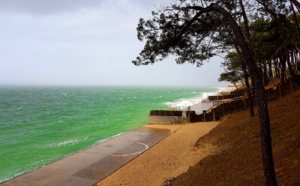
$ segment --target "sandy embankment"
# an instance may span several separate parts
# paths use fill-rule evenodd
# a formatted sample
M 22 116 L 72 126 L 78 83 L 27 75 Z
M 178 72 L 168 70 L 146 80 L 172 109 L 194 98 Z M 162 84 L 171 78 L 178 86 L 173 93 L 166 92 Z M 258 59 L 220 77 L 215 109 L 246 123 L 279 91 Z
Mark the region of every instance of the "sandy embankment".
M 160 185 L 166 180 L 179 175 L 187 171 L 189 167 L 194 165 L 207 155 L 211 154 L 217 150 L 208 144 L 202 149 L 194 149 L 195 142 L 202 136 L 203 136 L 219 124 L 219 122 L 204 122 L 191 124 L 183 125 L 166 138 L 120 169 L 108 177 L 97 184 L 98 186 L 111 185 Z M 173 129 L 172 125 L 147 125 L 144 127 L 157 128 Z

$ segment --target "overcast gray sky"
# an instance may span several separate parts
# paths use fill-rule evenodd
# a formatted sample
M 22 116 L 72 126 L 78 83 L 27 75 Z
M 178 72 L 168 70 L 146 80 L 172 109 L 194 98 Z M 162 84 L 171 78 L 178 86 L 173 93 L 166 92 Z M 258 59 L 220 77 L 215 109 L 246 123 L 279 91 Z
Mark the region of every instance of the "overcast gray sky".
M 162 4 L 167 4 L 173 0 L 71 0 L 0 0 L 0 84 L 61 85 L 176 85 L 199 86 L 227 86 L 228 83 L 219 83 L 217 80 L 223 69 L 220 65 L 221 58 L 214 58 L 200 68 L 190 64 L 177 65 L 172 57 L 153 65 L 136 67 L 131 62 L 139 53 L 143 46 L 136 36 L 136 28 L 139 18 L 150 18 L 151 12 Z

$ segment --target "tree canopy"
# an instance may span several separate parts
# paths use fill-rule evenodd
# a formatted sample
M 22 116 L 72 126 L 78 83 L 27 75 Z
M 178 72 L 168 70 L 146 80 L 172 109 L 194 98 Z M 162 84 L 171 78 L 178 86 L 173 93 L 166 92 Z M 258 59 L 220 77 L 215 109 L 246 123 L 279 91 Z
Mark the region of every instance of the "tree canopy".
M 164 59 L 169 55 L 175 55 L 177 64 L 188 63 L 195 64 L 200 67 L 206 59 L 207 60 L 216 55 L 236 51 L 240 60 L 236 61 L 242 68 L 244 73 L 249 74 L 253 83 L 256 94 L 256 99 L 260 121 L 261 135 L 262 159 L 267 185 L 277 185 L 272 154 L 272 147 L 270 131 L 270 122 L 267 99 L 264 88 L 264 83 L 272 76 L 272 66 L 274 67 L 277 75 L 284 81 L 286 77 L 285 67 L 288 66 L 289 72 L 293 77 L 296 73 L 295 64 L 296 50 L 299 54 L 299 35 L 298 14 L 295 10 L 300 11 L 300 3 L 296 0 L 278 0 L 274 1 L 268 0 L 251 0 L 247 1 L 237 0 L 175 0 L 172 4 L 160 8 L 152 13 L 152 18 L 148 20 L 140 19 L 137 27 L 138 39 L 145 42 L 144 48 L 133 62 L 136 65 L 148 65 Z M 237 76 L 237 74 L 232 72 L 226 75 Z
M 230 82 L 235 85 L 236 89 L 238 89 L 236 83 L 240 81 L 243 83 L 244 76 L 242 66 L 240 62 L 241 59 L 239 57 L 237 53 L 238 52 L 232 51 L 234 52 L 228 52 L 227 57 L 226 55 L 225 60 L 222 64 L 226 69 L 225 68 L 225 72 L 220 74 L 220 79 L 219 77 L 218 81 L 225 81 Z

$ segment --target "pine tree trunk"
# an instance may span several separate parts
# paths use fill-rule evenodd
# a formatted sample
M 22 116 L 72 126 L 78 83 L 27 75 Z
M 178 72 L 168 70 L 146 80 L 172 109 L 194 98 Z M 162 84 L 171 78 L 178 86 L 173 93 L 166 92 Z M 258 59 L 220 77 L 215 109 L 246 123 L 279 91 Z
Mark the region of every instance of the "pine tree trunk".
M 268 62 L 269 74 L 269 78 L 271 81 L 275 78 L 273 78 L 272 65 L 271 61 Z
M 300 3 L 296 0 L 291 0 L 295 5 L 297 8 L 299 12 L 300 10 Z
M 281 67 L 281 83 L 284 83 L 286 79 L 286 64 L 285 57 L 281 57 L 280 59 Z
M 265 87 L 269 82 L 267 72 L 267 65 L 265 60 L 263 63 L 263 71 L 264 85 Z
M 246 64 L 250 72 L 251 78 L 254 82 L 254 86 L 256 93 L 256 99 L 260 121 L 261 139 L 262 161 L 264 169 L 264 173 L 267 185 L 277 186 L 276 177 L 274 169 L 273 157 L 272 152 L 272 146 L 270 130 L 270 122 L 268 109 L 267 98 L 265 94 L 265 90 L 263 85 L 263 81 L 261 71 L 257 66 L 254 53 L 250 46 L 248 45 L 242 32 L 239 26 L 233 18 L 224 8 L 217 6 L 212 6 L 211 8 L 221 13 L 231 26 L 236 38 L 238 45 L 242 52 L 245 59 Z
M 235 82 L 232 82 L 236 88 L 236 91 L 238 91 L 238 88 Z
M 275 59 L 274 64 L 275 70 L 276 78 L 280 78 L 279 68 L 278 65 L 279 67 L 278 61 L 279 60 Z
M 285 49 L 286 58 L 288 66 L 288 67 L 291 77 L 294 77 L 295 75 L 295 73 L 292 67 L 290 60 L 290 58 L 288 50 L 287 51 L 286 47 L 284 47 Z
M 272 150 L 272 144 L 270 126 L 270 122 L 268 108 L 267 98 L 266 96 L 260 71 L 259 70 L 256 66 L 254 60 L 247 63 L 250 71 L 251 77 L 254 82 L 253 86 L 254 86 L 256 93 L 256 102 L 258 110 L 259 117 L 260 123 L 261 145 L 262 155 L 262 161 L 264 170 L 264 174 L 266 179 L 266 185 L 270 185 L 275 186 L 277 185 L 273 159 Z
M 251 89 L 249 82 L 249 76 L 247 72 L 246 67 L 243 63 L 242 66 L 242 67 L 244 75 L 246 87 L 247 93 L 248 98 L 250 107 L 249 109 L 250 113 L 250 118 L 254 117 L 253 101 L 250 89 Z

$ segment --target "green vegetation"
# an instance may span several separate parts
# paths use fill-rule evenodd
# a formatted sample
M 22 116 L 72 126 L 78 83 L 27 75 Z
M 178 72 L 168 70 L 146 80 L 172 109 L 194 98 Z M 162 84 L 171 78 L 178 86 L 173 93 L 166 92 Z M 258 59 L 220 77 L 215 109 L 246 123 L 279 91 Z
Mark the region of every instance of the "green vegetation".
M 203 62 L 218 54 L 236 52 L 235 60 L 230 60 L 231 62 L 235 61 L 242 70 L 245 80 L 247 89 L 248 97 L 251 97 L 250 86 L 246 81 L 250 77 L 255 92 L 261 135 L 261 150 L 264 174 L 267 185 L 277 185 L 272 152 L 272 144 L 270 124 L 270 119 L 267 98 L 264 86 L 274 78 L 272 72 L 275 68 L 276 76 L 280 78 L 283 84 L 287 79 L 287 74 L 296 79 L 297 69 L 296 64 L 300 46 L 299 12 L 300 8 L 300 3 L 296 0 L 284 1 L 278 0 L 274 1 L 262 0 L 245 1 L 239 0 L 201 0 L 197 1 L 189 0 L 177 0 L 169 6 L 164 6 L 152 13 L 152 18 L 148 20 L 140 19 L 137 29 L 139 41 L 146 40 L 144 48 L 133 62 L 136 65 L 148 65 L 164 59 L 170 54 L 177 56 L 176 63 L 181 64 L 187 62 L 201 66 Z M 221 79 L 232 80 L 240 75 L 236 68 L 231 68 L 226 77 Z M 250 117 L 255 116 L 251 106 L 250 113 Z M 288 73 L 286 72 L 286 65 L 288 68 Z
M 233 51 L 234 52 L 228 52 L 227 57 L 226 55 L 225 60 L 222 64 L 226 69 L 224 73 L 220 74 L 220 78 L 217 80 L 222 81 L 227 81 L 233 83 L 235 86 L 237 90 L 238 88 L 236 84 L 236 83 L 240 81 L 244 84 L 243 81 L 244 77 L 242 65 L 241 66 L 240 60 L 241 60 L 238 55 L 237 52 Z

